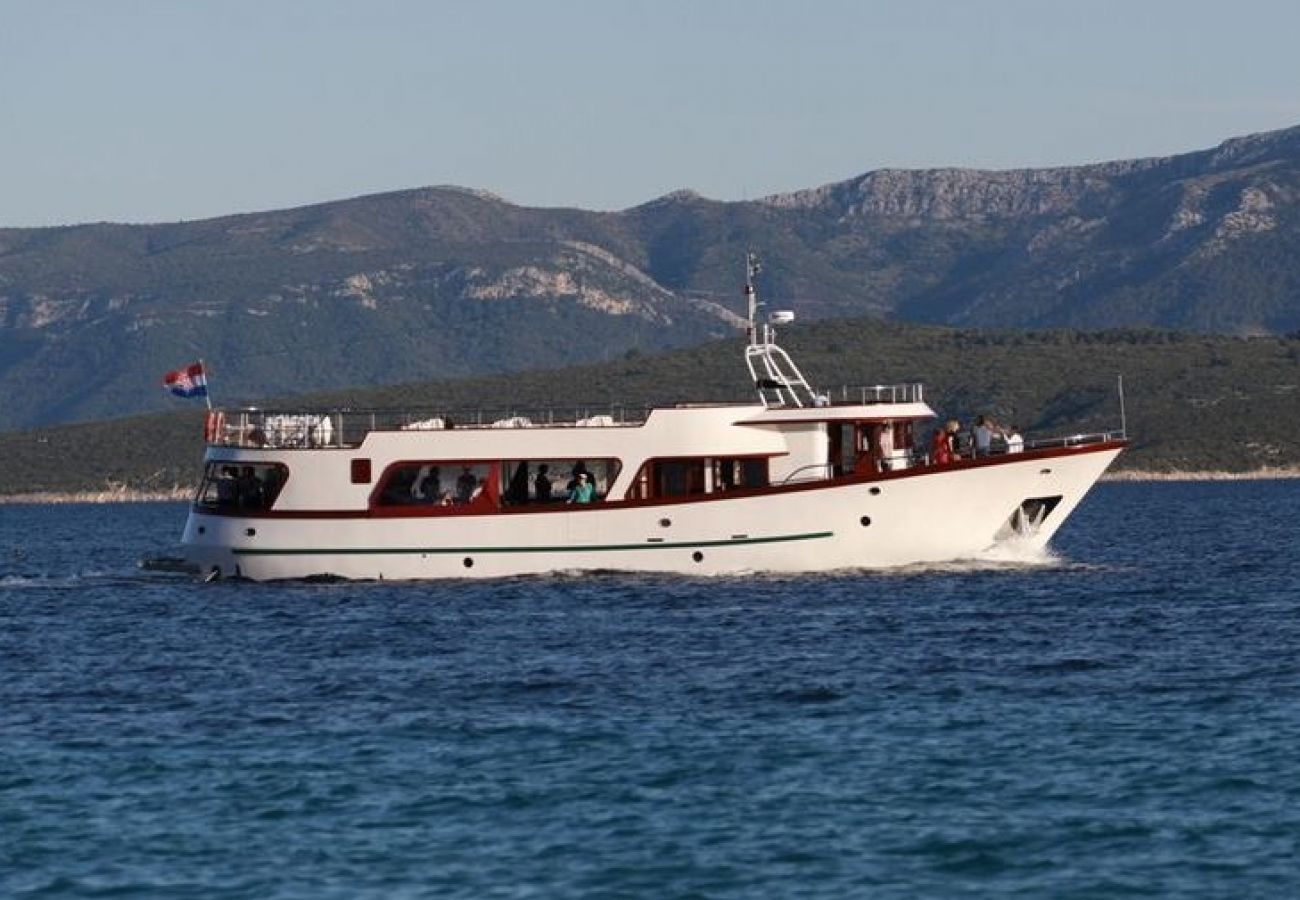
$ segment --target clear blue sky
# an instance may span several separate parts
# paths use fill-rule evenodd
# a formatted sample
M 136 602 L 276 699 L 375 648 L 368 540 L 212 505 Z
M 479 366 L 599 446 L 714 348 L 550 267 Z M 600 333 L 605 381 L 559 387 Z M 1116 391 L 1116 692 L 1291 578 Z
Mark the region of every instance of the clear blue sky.
M 1292 0 L 790 0 L 536 0 L 532 2 L 361 0 L 0 0 L 0 225 L 167 221 L 298 205 L 414 186 L 450 184 L 487 189 L 523 205 L 622 209 L 684 187 L 723 201 L 745 199 L 842 180 L 880 167 L 1038 167 L 1173 153 L 1209 147 L 1230 136 L 1300 124 L 1300 4 Z

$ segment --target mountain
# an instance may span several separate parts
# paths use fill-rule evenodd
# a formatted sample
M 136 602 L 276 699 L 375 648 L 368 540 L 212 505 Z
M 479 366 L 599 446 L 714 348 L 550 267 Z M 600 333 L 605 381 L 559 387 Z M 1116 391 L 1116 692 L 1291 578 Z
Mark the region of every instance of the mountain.
M 223 402 L 336 387 L 510 372 L 657 352 L 736 333 L 742 254 L 757 248 L 767 261 L 759 289 L 775 305 L 790 306 L 804 319 L 863 316 L 968 327 L 1097 329 L 1140 326 L 1237 335 L 1288 333 L 1300 327 L 1300 135 L 1300 127 L 1227 141 L 1213 150 L 1161 158 L 1034 171 L 882 170 L 823 187 L 741 203 L 721 203 L 682 191 L 622 212 L 523 208 L 482 192 L 446 187 L 404 191 L 281 211 L 158 225 L 93 224 L 69 227 L 0 230 L 0 429 L 166 408 L 161 373 L 199 357 L 209 363 L 214 394 Z

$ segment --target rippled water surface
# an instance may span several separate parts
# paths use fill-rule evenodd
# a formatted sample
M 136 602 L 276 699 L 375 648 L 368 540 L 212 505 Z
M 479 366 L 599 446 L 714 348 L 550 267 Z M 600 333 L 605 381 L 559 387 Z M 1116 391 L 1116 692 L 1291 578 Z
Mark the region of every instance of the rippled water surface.
M 0 896 L 616 898 L 1278 897 L 1300 894 L 1300 563 L 1296 535 L 1300 482 L 1234 484 L 1100 485 L 1057 538 L 1055 559 L 985 561 L 939 569 L 819 577 L 699 580 L 614 575 L 432 584 L 201 584 L 135 570 L 140 556 L 172 551 L 185 513 L 179 504 L 0 508 Z

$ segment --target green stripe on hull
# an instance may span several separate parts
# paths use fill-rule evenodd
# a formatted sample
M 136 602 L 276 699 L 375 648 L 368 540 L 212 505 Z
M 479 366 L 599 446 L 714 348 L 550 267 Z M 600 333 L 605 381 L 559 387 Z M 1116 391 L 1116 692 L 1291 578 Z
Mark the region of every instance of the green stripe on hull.
M 471 554 L 476 553 L 603 552 L 634 550 L 684 549 L 774 543 L 821 539 L 833 536 L 834 531 L 768 537 L 701 541 L 599 545 L 573 545 L 496 547 L 376 548 L 273 549 L 248 548 L 231 550 L 235 555 L 252 556 L 297 555 Z

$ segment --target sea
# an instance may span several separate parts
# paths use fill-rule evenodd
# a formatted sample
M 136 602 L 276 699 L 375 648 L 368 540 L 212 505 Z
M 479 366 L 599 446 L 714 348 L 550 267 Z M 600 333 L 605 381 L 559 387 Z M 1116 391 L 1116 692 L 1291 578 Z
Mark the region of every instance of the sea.
M 895 571 L 711 579 L 605 574 L 436 583 L 207 583 L 137 568 L 141 557 L 174 553 L 186 510 L 181 503 L 0 506 L 0 897 L 169 898 L 1274 898 L 1300 895 L 1300 481 L 1099 484 L 1058 535 L 1050 551 Z

